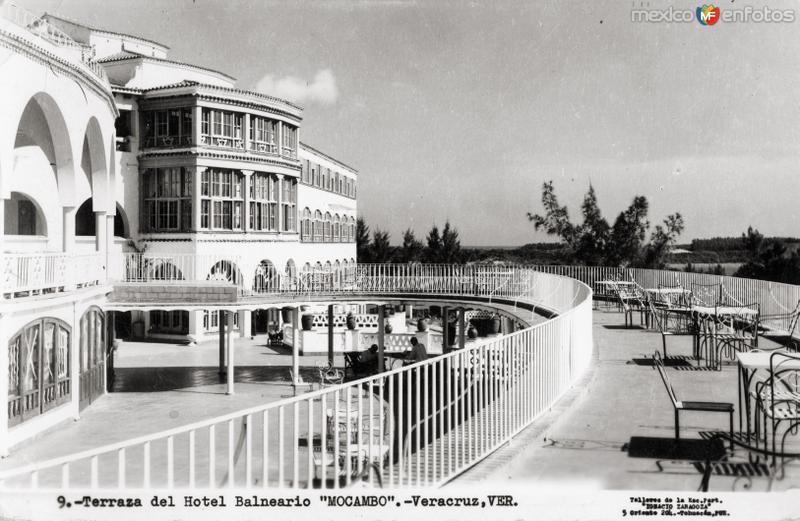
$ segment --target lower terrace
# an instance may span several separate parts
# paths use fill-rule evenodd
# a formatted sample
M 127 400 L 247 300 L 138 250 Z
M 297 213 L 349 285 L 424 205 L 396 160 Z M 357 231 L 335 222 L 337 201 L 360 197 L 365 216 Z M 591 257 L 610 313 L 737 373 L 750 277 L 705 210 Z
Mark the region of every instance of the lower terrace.
M 696 491 L 701 483 L 704 462 L 658 444 L 673 437 L 674 427 L 671 402 L 659 376 L 649 360 L 661 344 L 659 332 L 640 327 L 624 328 L 622 313 L 614 309 L 593 311 L 594 352 L 591 366 L 578 384 L 543 416 L 515 436 L 499 450 L 452 481 L 454 485 L 489 482 L 497 486 L 526 483 L 575 485 L 602 490 L 655 490 Z M 285 347 L 267 347 L 264 336 L 238 342 L 237 394 L 229 397 L 217 374 L 217 351 L 213 341 L 192 348 L 181 345 L 125 342 L 118 352 L 114 390 L 81 414 L 81 420 L 45 434 L 0 462 L 0 470 L 13 469 L 27 464 L 167 430 L 261 404 L 283 400 L 294 393 L 290 384 L 291 350 Z M 734 365 L 725 363 L 720 371 L 709 370 L 691 360 L 692 346 L 689 337 L 680 337 L 671 345 L 672 361 L 667 370 L 680 398 L 737 403 L 737 372 Z M 780 479 L 769 478 L 766 464 L 748 460 L 746 452 L 735 451 L 728 464 L 715 470 L 710 480 L 710 491 L 779 490 L 800 486 L 800 469 L 790 463 Z M 725 417 L 709 413 L 690 413 L 683 418 L 682 437 L 697 441 L 710 433 L 727 429 Z M 301 372 L 308 381 L 314 379 L 320 356 L 301 357 Z M 451 456 L 435 442 L 426 449 L 429 458 Z M 220 476 L 225 476 L 226 452 L 218 453 Z M 173 470 L 177 476 L 187 473 L 189 462 L 184 460 Z M 268 439 L 279 440 L 278 422 L 271 424 Z M 141 472 L 141 468 L 130 467 L 128 481 Z M 634 447 L 634 437 L 646 442 Z M 337 356 L 336 364 L 342 366 L 343 360 Z M 276 447 L 272 458 L 279 457 Z

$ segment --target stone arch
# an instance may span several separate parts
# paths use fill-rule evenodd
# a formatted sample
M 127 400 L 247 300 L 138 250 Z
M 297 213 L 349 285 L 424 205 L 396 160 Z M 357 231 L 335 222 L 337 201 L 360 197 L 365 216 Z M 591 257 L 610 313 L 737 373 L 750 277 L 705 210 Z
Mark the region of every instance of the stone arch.
M 61 109 L 53 97 L 44 92 L 39 92 L 30 97 L 20 116 L 17 126 L 17 132 L 14 145 L 15 153 L 27 147 L 35 147 L 41 150 L 54 174 L 56 182 L 56 189 L 62 206 L 74 206 L 74 168 L 75 164 L 68 127 Z M 14 188 L 8 188 L 9 192 Z
M 4 235 L 47 236 L 48 232 L 47 221 L 45 214 L 41 206 L 37 200 L 25 193 L 13 191 L 4 205 Z
M 225 281 L 233 284 L 239 287 L 244 287 L 244 279 L 242 274 L 235 262 L 227 260 L 219 260 L 211 268 L 207 277 L 207 280 L 212 281 Z
M 93 205 L 92 198 L 86 198 L 78 208 L 75 215 L 75 236 L 96 236 L 96 221 L 95 214 L 92 207 Z M 114 228 L 114 237 L 125 238 L 129 237 L 129 227 L 126 214 L 118 202 L 116 205 L 116 211 L 113 222 Z
M 109 201 L 108 159 L 107 159 L 100 125 L 95 117 L 91 117 L 88 122 L 84 133 L 83 156 L 81 160 L 81 167 L 90 180 L 93 212 L 107 212 L 115 207 Z
M 150 267 L 149 265 L 148 275 L 150 279 L 161 281 L 173 281 L 184 280 L 184 277 L 180 269 L 176 266 L 168 259 L 162 259 L 154 258 Z
M 127 215 L 122 207 L 119 203 L 115 203 L 116 211 L 114 218 L 114 237 L 126 238 L 130 238 L 130 227 Z
M 273 293 L 280 290 L 280 275 L 275 266 L 271 261 L 264 259 L 259 264 L 255 271 L 253 286 L 253 291 L 259 293 Z

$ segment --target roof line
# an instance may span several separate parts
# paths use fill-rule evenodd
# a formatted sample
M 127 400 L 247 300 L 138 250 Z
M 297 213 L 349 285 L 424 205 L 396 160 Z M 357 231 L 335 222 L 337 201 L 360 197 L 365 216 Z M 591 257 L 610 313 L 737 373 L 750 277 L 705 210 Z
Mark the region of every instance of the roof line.
M 284 104 L 296 110 L 302 111 L 303 107 L 297 105 L 289 101 L 257 92 L 250 91 L 229 87 L 220 86 L 191 80 L 185 80 L 172 84 L 163 85 L 141 90 L 145 93 L 161 90 L 174 89 L 188 87 L 197 87 L 224 91 L 246 95 L 272 102 Z
M 300 146 L 305 149 L 321 156 L 328 160 L 349 170 L 353 173 L 358 174 L 358 170 L 340 161 L 301 141 Z
M 140 59 L 164 63 L 168 63 L 202 70 L 214 73 L 224 77 L 232 81 L 236 81 L 236 78 L 220 71 L 206 67 L 183 62 L 133 53 L 130 52 L 131 56 L 119 56 L 112 55 L 108 57 L 97 60 L 98 63 L 110 63 L 123 61 Z
M 50 17 L 58 20 L 76 25 L 95 32 L 108 34 L 125 37 L 145 42 L 156 45 L 166 50 L 171 48 L 159 42 L 138 36 L 119 32 L 96 28 L 66 17 L 45 12 L 42 17 Z

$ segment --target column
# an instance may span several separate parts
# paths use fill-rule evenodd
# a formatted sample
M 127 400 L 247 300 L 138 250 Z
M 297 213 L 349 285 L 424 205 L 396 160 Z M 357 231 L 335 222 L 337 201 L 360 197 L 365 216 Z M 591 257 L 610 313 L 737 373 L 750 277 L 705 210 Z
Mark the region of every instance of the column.
M 187 337 L 189 341 L 188 347 L 192 347 L 196 346 L 197 341 L 200 336 L 200 324 L 202 324 L 202 317 L 203 311 L 190 310 L 188 313 L 189 316 L 188 333 Z
M 107 231 L 106 224 L 106 212 L 102 211 L 98 212 L 95 212 L 96 230 L 96 252 L 105 253 L 107 242 L 106 235 Z
M 413 306 L 409 304 L 405 305 L 406 317 L 409 320 L 413 319 Z
M 284 228 L 283 223 L 282 203 L 283 195 L 283 185 L 284 177 L 282 174 L 278 174 L 277 177 L 278 181 L 276 186 L 278 187 L 276 196 L 277 206 L 277 229 L 279 233 L 283 231 Z
M 246 231 L 249 229 L 250 209 L 249 205 L 250 199 L 250 191 L 251 175 L 253 174 L 253 170 L 241 170 L 242 174 L 244 174 L 243 193 L 243 205 L 242 218 L 243 222 L 242 230 Z
M 450 346 L 449 342 L 450 338 L 449 331 L 449 324 L 448 317 L 449 319 L 450 308 L 446 306 L 443 306 L 442 311 L 442 353 L 445 354 L 450 351 Z
M 114 215 L 106 214 L 106 256 L 105 260 L 106 272 L 106 278 L 111 278 L 112 274 L 112 261 L 119 258 L 117 254 L 114 250 Z M 116 277 L 116 272 L 114 274 Z
M 223 377 L 225 365 L 225 350 L 226 346 L 225 333 L 225 329 L 227 312 L 223 311 L 211 311 L 211 313 L 219 313 L 218 319 L 219 329 L 219 369 L 218 371 L 221 378 Z
M 249 337 L 252 338 L 252 324 L 251 320 L 252 316 L 252 312 L 249 310 L 242 310 L 238 312 L 239 316 L 240 338 L 245 338 Z
M 62 207 L 63 231 L 62 236 L 63 252 L 69 252 L 74 249 L 75 241 L 75 223 L 76 207 Z
M 384 361 L 385 337 L 385 305 L 380 305 L 378 308 L 378 371 L 382 373 L 385 369 Z
M 331 303 L 328 307 L 328 311 L 327 315 L 328 321 L 328 363 L 332 368 L 334 361 L 334 349 L 333 351 L 334 335 L 333 327 L 334 319 L 334 309 Z
M 194 146 L 198 146 L 201 144 L 202 126 L 202 106 L 193 106 L 192 109 L 193 139 L 192 142 Z
M 299 371 L 299 351 L 300 337 L 298 329 L 299 325 L 299 308 L 295 307 L 292 312 L 292 365 L 295 382 L 293 383 L 297 384 L 300 382 Z
M 251 117 L 249 113 L 245 113 L 243 121 L 242 136 L 243 144 L 245 152 L 249 150 L 249 142 L 251 121 Z
M 150 325 L 150 311 L 142 311 L 143 333 L 143 334 L 145 338 L 149 337 Z
M 279 120 L 278 123 L 277 137 L 278 153 L 281 157 L 283 154 L 283 122 Z
M 466 329 L 465 312 L 465 308 L 459 308 L 458 312 L 459 336 L 458 341 L 460 349 L 464 349 L 465 345 Z
M 227 360 L 227 389 L 226 394 L 230 395 L 234 395 L 234 335 L 233 337 L 234 316 L 233 312 L 226 312 L 227 320 L 225 337 L 227 346 L 226 347 L 228 355 Z
M 113 385 L 115 373 L 114 364 L 116 345 L 116 335 L 115 326 L 116 312 L 112 311 L 106 311 L 106 318 L 107 332 L 106 334 L 107 344 L 106 348 L 107 352 L 107 356 L 104 391 L 105 393 L 109 392 L 109 387 Z
M 192 207 L 191 226 L 191 230 L 195 232 L 199 231 L 201 228 L 201 211 L 202 207 L 201 198 L 202 176 L 206 169 L 205 167 L 186 167 L 191 173 L 192 183 L 191 187 L 192 193 L 191 203 Z

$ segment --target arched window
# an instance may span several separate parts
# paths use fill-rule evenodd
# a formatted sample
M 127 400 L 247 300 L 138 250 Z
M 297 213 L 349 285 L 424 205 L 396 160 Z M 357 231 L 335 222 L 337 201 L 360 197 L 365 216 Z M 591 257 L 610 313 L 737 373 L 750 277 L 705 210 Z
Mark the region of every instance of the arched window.
M 340 218 L 339 214 L 335 214 L 333 218 L 333 241 L 335 242 L 339 242 L 340 240 Z
M 325 215 L 324 226 L 324 236 L 323 240 L 326 242 L 331 242 L 331 219 L 332 221 L 331 215 L 328 211 Z
M 253 285 L 253 291 L 257 293 L 268 293 L 277 292 L 280 288 L 280 280 L 279 275 L 273 263 L 268 260 L 262 260 L 256 270 Z
M 70 400 L 71 387 L 70 380 L 71 371 L 70 358 L 70 328 L 65 322 L 52 318 L 44 318 L 30 323 L 17 332 L 10 340 L 8 346 L 8 426 L 17 424 L 42 413 L 59 404 Z
M 323 238 L 323 229 L 322 214 L 320 210 L 316 210 L 314 216 L 314 242 L 322 242 Z
M 206 280 L 213 281 L 225 281 L 237 286 L 243 286 L 243 278 L 241 272 L 238 267 L 234 262 L 226 260 L 222 260 L 213 265 Z
M 310 210 L 307 206 L 303 211 L 303 219 L 301 225 L 301 240 L 305 242 L 309 242 L 313 240 L 312 231 L 312 215 Z
M 287 278 L 293 279 L 297 276 L 297 272 L 295 263 L 293 259 L 289 259 L 286 264 L 284 273 Z

